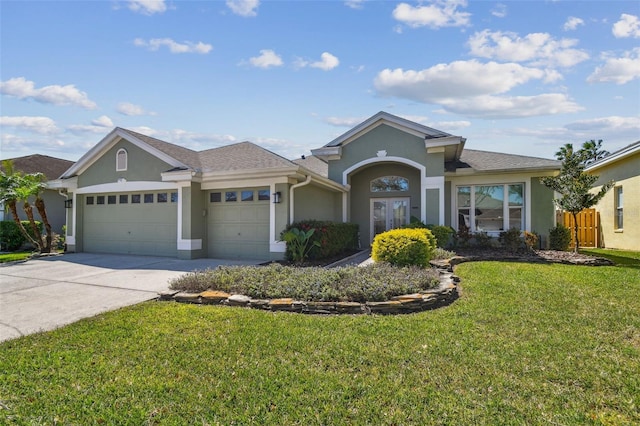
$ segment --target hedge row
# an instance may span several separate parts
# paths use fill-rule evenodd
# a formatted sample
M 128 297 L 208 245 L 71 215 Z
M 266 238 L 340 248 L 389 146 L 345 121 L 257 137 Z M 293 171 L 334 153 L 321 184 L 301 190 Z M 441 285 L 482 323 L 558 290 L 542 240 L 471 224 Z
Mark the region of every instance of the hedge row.
M 312 260 L 329 259 L 338 255 L 358 248 L 358 225 L 353 223 L 343 223 L 327 221 L 309 220 L 304 220 L 290 224 L 282 233 L 281 238 L 289 229 L 296 228 L 305 231 L 316 229 L 310 239 L 310 245 L 317 241 L 319 244 L 311 249 L 308 255 L 308 259 Z M 291 260 L 291 252 L 287 246 L 286 258 Z
M 27 241 L 26 237 L 21 232 L 17 224 L 13 221 L 0 221 L 0 245 L 2 250 L 15 251 L 21 248 Z M 22 224 L 31 236 L 35 238 L 31 229 L 30 221 L 21 221 Z M 43 224 L 39 221 L 35 221 L 36 225 L 42 234 L 43 231 Z

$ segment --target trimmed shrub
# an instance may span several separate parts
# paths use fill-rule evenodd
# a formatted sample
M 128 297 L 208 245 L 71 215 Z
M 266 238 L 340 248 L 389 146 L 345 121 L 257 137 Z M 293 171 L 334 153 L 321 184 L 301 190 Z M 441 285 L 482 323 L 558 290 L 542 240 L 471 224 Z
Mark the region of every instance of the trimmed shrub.
M 427 229 L 401 229 L 392 230 L 376 235 L 373 242 L 372 249 L 372 257 L 375 262 L 386 262 L 393 265 L 402 266 L 412 265 L 426 267 L 433 256 L 436 248 L 436 240 L 432 233 Z
M 493 239 L 485 231 L 481 231 L 473 234 L 473 246 L 479 248 L 491 248 L 493 245 Z
M 394 296 L 419 292 L 437 287 L 439 283 L 439 273 L 434 268 L 426 269 L 415 267 L 397 268 L 384 263 L 371 265 L 364 267 L 352 266 L 329 269 L 317 267 L 299 268 L 272 264 L 260 267 L 252 266 L 223 266 L 213 269 L 190 272 L 170 281 L 170 289 L 192 292 L 201 292 L 209 289 L 246 295 L 253 298 L 268 299 L 288 297 L 305 301 L 354 301 L 358 302 L 390 300 Z
M 551 250 L 567 251 L 570 245 L 571 241 L 571 230 L 568 228 L 560 224 L 557 225 L 557 226 L 549 230 L 549 242 Z
M 0 224 L 0 244 L 3 250 L 11 251 L 15 251 L 21 248 L 27 241 L 25 237 L 21 232 L 17 224 L 13 221 L 2 221 Z M 30 223 L 29 221 L 21 221 L 28 233 L 33 236 Z M 43 226 L 41 222 L 35 221 L 36 225 L 42 233 L 43 230 Z
M 516 252 L 520 250 L 522 246 L 523 240 L 521 237 L 520 229 L 512 228 L 507 231 L 500 232 L 500 240 L 502 247 L 511 252 Z
M 437 247 L 442 248 L 450 246 L 452 236 L 455 234 L 455 230 L 448 226 L 428 224 L 425 225 L 423 222 L 412 216 L 410 223 L 401 227 L 404 229 L 423 229 L 425 228 L 430 230 L 436 240 Z
M 436 240 L 437 247 L 441 248 L 445 248 L 450 246 L 451 241 L 452 237 L 455 233 L 454 229 L 448 226 L 438 225 L 426 225 L 427 229 L 431 231 L 434 236 Z
M 280 239 L 284 241 L 284 235 L 293 228 L 306 232 L 314 228 L 315 230 L 309 239 L 309 245 L 312 247 L 307 254 L 307 258 L 311 260 L 317 260 L 328 259 L 349 251 L 358 249 L 358 232 L 359 228 L 357 224 L 326 221 L 306 220 L 290 224 L 280 235 Z M 293 260 L 291 248 L 288 243 L 285 255 L 288 260 Z
M 532 232 L 524 231 L 524 238 L 525 244 L 529 251 L 530 250 L 536 250 L 534 249 L 538 246 L 539 236 L 534 232 Z

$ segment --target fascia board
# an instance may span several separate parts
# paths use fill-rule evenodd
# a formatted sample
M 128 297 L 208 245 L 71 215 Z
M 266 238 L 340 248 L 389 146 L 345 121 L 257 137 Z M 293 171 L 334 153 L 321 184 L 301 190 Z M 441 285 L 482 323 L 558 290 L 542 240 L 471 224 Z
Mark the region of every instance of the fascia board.
M 242 170 L 220 171 L 206 172 L 202 173 L 202 180 L 203 182 L 215 180 L 217 181 L 222 180 L 244 178 L 248 179 L 265 177 L 266 178 L 277 176 L 288 176 L 294 174 L 298 171 L 298 167 L 286 167 L 284 168 Z
M 342 146 L 336 146 L 334 147 L 324 147 L 316 149 L 311 150 L 312 154 L 313 155 L 321 158 L 325 158 L 331 160 L 340 159 L 342 154 Z
M 458 136 L 448 136 L 444 137 L 429 139 L 425 139 L 425 148 L 443 147 L 462 144 L 464 143 L 462 137 Z
M 498 175 L 513 174 L 530 173 L 534 174 L 539 173 L 545 173 L 545 175 L 552 175 L 559 172 L 560 168 L 548 166 L 547 167 L 525 168 L 520 168 L 496 170 L 478 170 L 471 168 L 464 168 L 458 169 L 454 172 L 445 172 L 445 176 L 449 177 L 477 175 Z
M 178 171 L 166 172 L 161 173 L 161 177 L 163 182 L 170 181 L 193 181 L 196 176 L 196 172 L 189 170 L 182 170 Z
M 600 168 L 615 162 L 623 159 L 639 152 L 640 152 L 640 144 L 636 143 L 638 144 L 632 145 L 625 150 L 624 149 L 586 167 L 585 170 L 589 172 Z
M 173 167 L 179 167 L 190 168 L 190 167 L 159 150 L 149 145 L 125 131 L 119 128 L 115 128 L 97 144 L 93 147 L 63 174 L 63 177 L 77 175 L 82 173 L 103 155 L 121 138 L 126 140 L 141 149 L 169 164 Z

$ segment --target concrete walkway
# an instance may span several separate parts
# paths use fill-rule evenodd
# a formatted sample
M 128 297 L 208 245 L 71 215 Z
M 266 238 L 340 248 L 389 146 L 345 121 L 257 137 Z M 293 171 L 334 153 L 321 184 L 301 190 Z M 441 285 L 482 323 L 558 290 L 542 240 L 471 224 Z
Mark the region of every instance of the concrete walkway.
M 264 261 L 235 261 L 210 259 L 180 260 L 172 258 L 80 253 L 73 253 L 57 256 L 45 257 L 14 264 L 0 266 L 0 341 L 11 339 L 38 332 L 51 330 L 97 314 L 155 298 L 158 292 L 168 289 L 168 281 L 187 272 L 225 265 L 257 264 Z

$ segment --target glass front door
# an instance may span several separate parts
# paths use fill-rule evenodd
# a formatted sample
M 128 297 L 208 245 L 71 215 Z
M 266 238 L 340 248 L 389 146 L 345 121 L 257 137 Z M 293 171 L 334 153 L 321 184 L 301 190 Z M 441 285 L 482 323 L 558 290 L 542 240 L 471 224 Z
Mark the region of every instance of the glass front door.
M 392 229 L 401 227 L 409 223 L 409 198 L 375 198 L 371 200 L 371 241 L 379 233 Z

